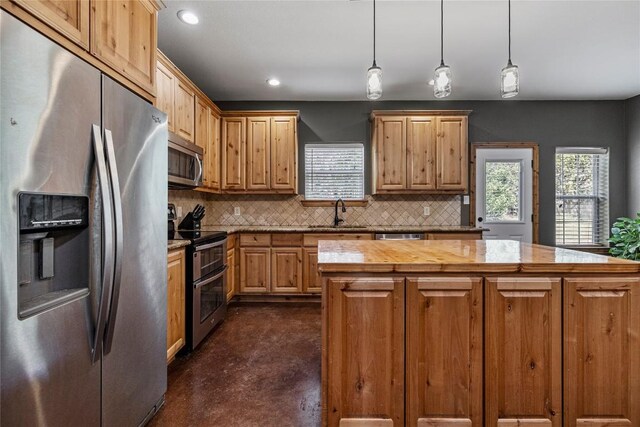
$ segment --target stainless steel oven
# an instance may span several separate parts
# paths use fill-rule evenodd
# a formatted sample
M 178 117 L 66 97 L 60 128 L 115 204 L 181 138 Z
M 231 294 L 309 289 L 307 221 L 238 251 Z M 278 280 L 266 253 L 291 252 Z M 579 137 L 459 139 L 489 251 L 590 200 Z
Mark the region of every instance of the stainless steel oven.
M 168 143 L 168 180 L 169 188 L 182 189 L 194 188 L 202 185 L 203 167 L 202 163 L 203 155 L 203 149 L 195 144 L 189 142 L 175 134 L 170 132 Z
M 190 230 L 178 230 L 171 238 L 176 239 L 184 239 L 189 240 L 191 245 L 187 246 L 186 303 L 186 322 L 187 334 L 186 350 L 190 351 L 196 348 L 217 325 L 223 321 L 226 313 L 226 296 L 227 270 L 226 260 L 227 246 L 227 233 L 216 231 Z

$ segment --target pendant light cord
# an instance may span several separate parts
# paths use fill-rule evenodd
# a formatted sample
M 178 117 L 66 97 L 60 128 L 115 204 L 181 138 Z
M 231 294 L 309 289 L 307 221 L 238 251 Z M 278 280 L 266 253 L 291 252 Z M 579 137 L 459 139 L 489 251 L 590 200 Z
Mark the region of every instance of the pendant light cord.
M 508 61 L 510 65 L 511 63 L 511 0 L 508 0 L 508 54 L 509 58 Z
M 443 53 L 443 1 L 445 0 L 441 0 L 441 66 L 444 66 Z
M 373 0 L 373 66 L 376 66 L 376 0 Z

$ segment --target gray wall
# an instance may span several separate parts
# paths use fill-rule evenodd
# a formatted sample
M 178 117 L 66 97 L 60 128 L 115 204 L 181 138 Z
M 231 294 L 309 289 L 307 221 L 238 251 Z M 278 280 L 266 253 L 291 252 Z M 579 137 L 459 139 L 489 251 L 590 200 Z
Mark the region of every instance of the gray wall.
M 626 189 L 626 156 L 625 101 L 479 101 L 426 102 L 404 101 L 363 102 L 217 102 L 218 106 L 224 110 L 262 109 L 289 109 L 300 110 L 301 120 L 299 124 L 300 158 L 299 185 L 302 192 L 304 188 L 303 158 L 303 144 L 317 142 L 349 142 L 360 141 L 365 143 L 365 156 L 371 158 L 369 114 L 372 109 L 466 109 L 473 110 L 469 120 L 469 142 L 529 141 L 538 143 L 540 147 L 540 241 L 544 244 L 554 244 L 554 207 L 555 203 L 554 158 L 555 146 L 603 146 L 611 148 L 611 165 L 610 180 L 611 206 L 610 217 L 614 219 L 627 213 Z M 366 192 L 371 193 L 371 167 L 368 161 L 366 167 Z M 462 224 L 468 224 L 468 206 L 463 206 Z M 640 153 L 640 123 L 634 128 L 638 135 L 638 150 Z
M 627 216 L 634 217 L 640 212 L 640 95 L 625 101 L 626 119 L 628 163 L 627 168 L 628 172 L 627 181 L 627 191 L 628 197 L 627 212 Z

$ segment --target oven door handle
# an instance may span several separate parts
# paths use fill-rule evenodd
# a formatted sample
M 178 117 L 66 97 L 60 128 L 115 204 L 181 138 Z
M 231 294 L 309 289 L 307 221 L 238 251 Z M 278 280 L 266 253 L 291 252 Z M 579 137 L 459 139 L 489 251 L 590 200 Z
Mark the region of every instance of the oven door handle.
M 227 237 L 225 239 L 220 241 L 209 244 L 203 245 L 202 246 L 198 245 L 194 246 L 194 251 L 197 252 L 215 247 L 224 245 L 227 241 Z
M 198 289 L 216 280 L 217 280 L 224 275 L 228 268 L 228 266 L 225 266 L 222 271 L 219 272 L 219 273 L 212 277 L 205 280 L 194 285 L 194 289 Z

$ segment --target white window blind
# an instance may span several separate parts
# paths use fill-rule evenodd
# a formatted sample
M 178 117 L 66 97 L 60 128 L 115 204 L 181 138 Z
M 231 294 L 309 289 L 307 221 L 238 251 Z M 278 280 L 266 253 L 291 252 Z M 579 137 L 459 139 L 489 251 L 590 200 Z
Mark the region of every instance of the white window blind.
M 561 147 L 556 149 L 556 245 L 606 245 L 609 234 L 609 159 L 608 149 L 602 148 Z
M 343 144 L 306 144 L 305 149 L 305 199 L 312 200 L 360 199 L 364 199 L 364 145 L 359 143 L 345 143 Z

